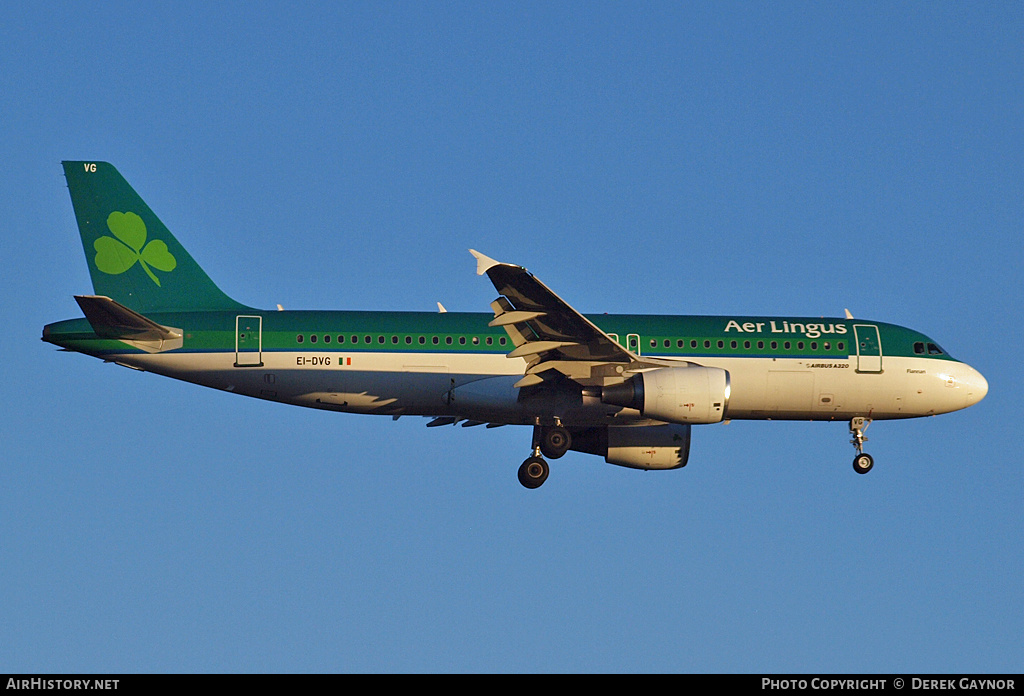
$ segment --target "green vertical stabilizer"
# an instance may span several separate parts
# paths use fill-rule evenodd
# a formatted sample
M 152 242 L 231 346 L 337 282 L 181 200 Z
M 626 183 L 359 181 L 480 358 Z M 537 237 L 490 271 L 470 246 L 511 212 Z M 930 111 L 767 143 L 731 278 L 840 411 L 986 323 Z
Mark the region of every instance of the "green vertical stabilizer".
M 245 310 L 245 306 L 231 299 L 219 289 L 135 191 L 111 164 L 103 162 L 64 161 L 63 165 L 95 292 L 138 312 L 210 310 Z

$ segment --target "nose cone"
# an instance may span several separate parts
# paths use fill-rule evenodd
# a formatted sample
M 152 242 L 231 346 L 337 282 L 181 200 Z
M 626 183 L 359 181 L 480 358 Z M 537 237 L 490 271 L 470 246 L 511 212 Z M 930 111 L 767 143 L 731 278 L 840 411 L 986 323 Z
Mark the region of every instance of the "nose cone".
M 963 386 L 966 393 L 966 402 L 965 407 L 973 405 L 979 402 L 986 396 L 988 389 L 988 382 L 977 370 L 968 365 L 962 364 L 960 373 L 957 378 Z

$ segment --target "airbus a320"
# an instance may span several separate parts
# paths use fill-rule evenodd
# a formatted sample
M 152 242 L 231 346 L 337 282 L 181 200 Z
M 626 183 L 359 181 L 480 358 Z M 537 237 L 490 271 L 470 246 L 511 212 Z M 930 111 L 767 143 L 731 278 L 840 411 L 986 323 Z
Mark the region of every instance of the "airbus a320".
M 863 448 L 866 428 L 872 421 L 937 415 L 965 408 L 983 399 L 989 386 L 979 371 L 949 355 L 935 340 L 914 330 L 882 322 L 854 319 L 847 310 L 843 318 L 581 314 L 523 267 L 499 262 L 473 249 L 478 274 L 486 275 L 498 293 L 486 313 L 427 312 L 307 311 L 262 310 L 244 305 L 225 295 L 110 163 L 68 160 L 63 166 L 95 293 L 75 297 L 85 317 L 45 325 L 42 338 L 46 342 L 116 364 L 246 396 L 295 405 L 349 413 L 429 417 L 428 426 L 530 426 L 530 454 L 518 469 L 519 482 L 537 489 L 549 476 L 548 459 L 558 459 L 570 450 L 602 456 L 608 463 L 638 469 L 676 469 L 687 465 L 692 426 L 744 419 L 847 421 L 856 452 L 852 468 L 863 475 L 875 464 Z

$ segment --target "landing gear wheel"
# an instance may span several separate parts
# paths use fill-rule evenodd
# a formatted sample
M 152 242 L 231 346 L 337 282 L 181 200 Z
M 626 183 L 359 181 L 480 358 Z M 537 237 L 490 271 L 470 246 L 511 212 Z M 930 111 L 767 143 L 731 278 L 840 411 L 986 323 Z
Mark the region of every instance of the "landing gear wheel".
M 523 462 L 518 471 L 518 477 L 521 484 L 528 489 L 535 489 L 542 485 L 549 475 L 549 467 L 546 461 L 540 457 L 530 457 Z
M 873 459 L 870 454 L 860 453 L 853 459 L 853 469 L 859 474 L 867 474 L 873 467 Z
M 849 430 L 853 438 L 850 442 L 856 447 L 857 454 L 853 461 L 853 469 L 859 474 L 866 474 L 873 468 L 873 459 L 870 455 L 863 453 L 863 445 L 869 439 L 864 436 L 864 432 L 871 423 L 871 419 L 866 417 L 855 417 L 850 420 Z
M 554 459 L 560 458 L 567 452 L 571 445 L 571 436 L 568 430 L 561 426 L 553 426 L 555 427 L 544 428 L 541 438 L 540 447 L 544 456 Z

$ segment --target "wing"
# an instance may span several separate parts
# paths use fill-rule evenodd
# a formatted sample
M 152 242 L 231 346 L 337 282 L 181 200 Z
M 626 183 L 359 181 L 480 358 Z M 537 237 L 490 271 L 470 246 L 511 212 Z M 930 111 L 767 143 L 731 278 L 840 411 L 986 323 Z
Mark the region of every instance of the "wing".
M 501 296 L 490 304 L 496 317 L 488 325 L 504 327 L 515 347 L 506 357 L 526 359 L 528 364 L 524 378 L 515 384 L 518 388 L 535 385 L 547 380 L 564 376 L 585 385 L 603 385 L 608 382 L 621 381 L 623 372 L 641 363 L 640 358 L 625 348 L 572 307 L 524 268 L 496 261 L 474 250 L 469 251 L 478 261 L 477 275 L 486 274 Z

